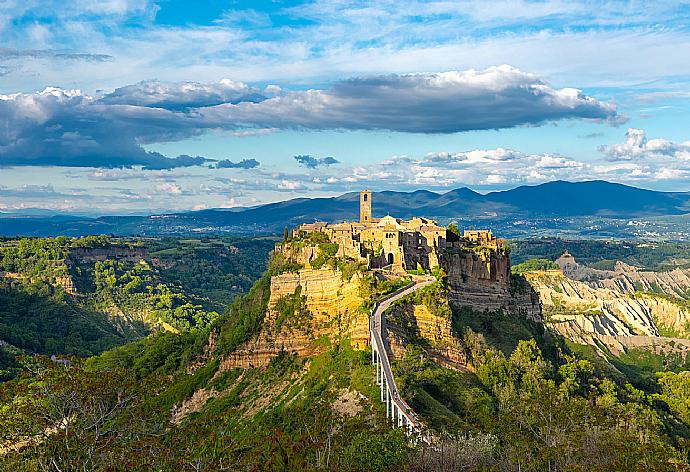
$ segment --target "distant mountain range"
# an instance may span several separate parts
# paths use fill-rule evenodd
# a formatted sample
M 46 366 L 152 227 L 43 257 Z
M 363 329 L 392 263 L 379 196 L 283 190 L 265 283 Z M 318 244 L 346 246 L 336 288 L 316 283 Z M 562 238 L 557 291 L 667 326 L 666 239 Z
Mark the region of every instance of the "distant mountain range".
M 423 216 L 445 220 L 456 218 L 502 218 L 549 218 L 591 216 L 618 218 L 647 217 L 690 213 L 690 192 L 659 192 L 603 181 L 572 182 L 555 181 L 534 186 L 522 186 L 514 189 L 481 194 L 467 188 L 461 188 L 442 193 L 420 190 L 412 192 L 383 191 L 372 194 L 374 216 L 392 215 L 403 218 Z M 210 209 L 200 211 L 147 216 L 108 216 L 97 218 L 74 217 L 62 215 L 50 217 L 0 215 L 0 235 L 31 235 L 35 236 L 56 235 L 110 234 L 121 235 L 156 235 L 222 233 L 242 234 L 280 231 L 284 227 L 317 220 L 334 221 L 358 219 L 359 193 L 352 192 L 330 198 L 301 198 L 244 209 Z

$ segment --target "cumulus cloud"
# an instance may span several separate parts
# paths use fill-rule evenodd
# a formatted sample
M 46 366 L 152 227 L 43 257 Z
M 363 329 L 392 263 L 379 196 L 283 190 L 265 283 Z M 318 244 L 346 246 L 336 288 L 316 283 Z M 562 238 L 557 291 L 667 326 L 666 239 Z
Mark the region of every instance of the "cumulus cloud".
M 534 75 L 505 65 L 480 71 L 472 70 L 425 74 L 392 75 L 352 79 L 335 84 L 331 89 L 288 92 L 257 103 L 223 104 L 205 111 L 205 115 L 215 120 L 223 119 L 265 127 L 288 128 L 381 130 L 418 133 L 452 133 L 465 131 L 507 128 L 523 125 L 532 125 L 564 119 L 579 118 L 614 121 L 621 120 L 614 104 L 601 102 L 574 88 L 555 89 Z
M 273 87 L 262 92 L 245 84 L 228 80 L 207 84 L 192 82 L 168 83 L 149 81 L 123 87 L 99 96 L 91 96 L 79 91 L 50 87 L 40 92 L 0 95 L 0 166 L 43 165 L 110 168 L 140 166 L 149 169 L 164 169 L 199 165 L 207 161 L 204 157 L 184 155 L 172 158 L 145 149 L 143 145 L 183 140 L 216 130 L 255 133 L 284 129 L 386 130 L 419 133 L 451 133 L 472 130 L 502 128 L 576 118 L 614 121 L 620 118 L 613 104 L 600 102 L 573 88 L 554 89 L 537 77 L 506 65 L 480 71 L 448 72 L 433 74 L 394 75 L 347 80 L 324 90 L 286 91 Z M 312 168 L 338 163 L 334 157 L 299 156 L 299 164 Z M 467 161 L 512 159 L 507 151 L 498 149 L 492 154 L 463 156 Z
M 305 189 L 306 187 L 302 182 L 285 180 L 281 180 L 277 185 L 278 190 L 291 191 Z
M 690 141 L 680 143 L 676 143 L 665 139 L 659 138 L 648 140 L 644 130 L 633 128 L 629 128 L 626 134 L 626 139 L 624 143 L 600 146 L 599 150 L 604 153 L 610 161 L 660 159 L 676 158 L 683 160 L 690 160 Z
M 66 90 L 50 87 L 38 93 L 0 95 L 0 166 L 45 165 L 76 167 L 103 167 L 107 168 L 141 166 L 147 169 L 165 169 L 203 164 L 207 160 L 200 156 L 192 157 L 185 154 L 171 159 L 159 153 L 146 151 L 141 144 L 180 139 L 198 134 L 198 129 L 188 126 L 189 118 L 184 115 L 156 108 L 101 104 L 93 98 L 78 90 Z
M 507 148 L 479 149 L 457 152 L 442 151 L 430 153 L 420 158 L 408 156 L 395 156 L 382 162 L 366 166 L 340 169 L 337 175 L 329 175 L 327 168 L 318 177 L 321 184 L 333 189 L 350 189 L 360 186 L 395 188 L 417 188 L 422 185 L 431 188 L 449 188 L 464 185 L 498 188 L 513 185 L 538 183 L 550 180 L 561 179 L 580 180 L 593 178 L 591 165 L 559 154 L 550 153 L 530 154 Z
M 251 158 L 252 159 L 244 159 L 240 161 L 236 162 L 227 159 L 219 161 L 214 167 L 218 169 L 225 168 L 251 169 L 260 167 L 260 162 L 255 159 Z
M 486 178 L 483 183 L 491 185 L 499 184 L 503 184 L 507 182 L 507 180 L 505 176 L 497 174 L 489 174 Z
M 173 183 L 162 183 L 157 185 L 156 186 L 156 191 L 167 194 L 176 196 L 182 194 L 182 189 L 180 185 Z
M 314 169 L 321 166 L 329 166 L 340 162 L 332 156 L 327 156 L 322 158 L 318 158 L 310 155 L 295 155 L 294 158 L 300 165 L 309 168 Z

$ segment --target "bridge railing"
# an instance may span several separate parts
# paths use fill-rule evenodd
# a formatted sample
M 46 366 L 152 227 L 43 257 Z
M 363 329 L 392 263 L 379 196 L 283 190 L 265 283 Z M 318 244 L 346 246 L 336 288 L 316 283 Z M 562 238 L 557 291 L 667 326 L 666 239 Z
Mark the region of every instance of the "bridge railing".
M 400 396 L 392 371 L 385 344 L 382 335 L 385 321 L 381 307 L 385 302 L 407 291 L 416 285 L 414 281 L 376 301 L 371 311 L 370 322 L 370 329 L 372 340 L 372 355 L 375 361 L 378 356 L 378 362 L 382 373 L 381 377 L 382 400 L 387 403 L 386 407 L 388 415 L 389 408 L 388 401 L 390 404 L 391 416 L 395 419 L 396 410 L 398 416 L 399 426 L 407 426 L 410 432 L 421 432 L 421 424 L 414 414 L 413 410 Z M 406 421 L 400 421 L 402 417 Z

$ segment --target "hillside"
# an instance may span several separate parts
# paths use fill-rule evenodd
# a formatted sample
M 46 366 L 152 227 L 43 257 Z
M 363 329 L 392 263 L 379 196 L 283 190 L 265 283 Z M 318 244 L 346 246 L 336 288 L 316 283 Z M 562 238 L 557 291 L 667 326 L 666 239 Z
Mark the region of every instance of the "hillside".
M 75 355 L 87 357 L 159 330 L 184 331 L 202 328 L 212 322 L 238 294 L 246 291 L 260 275 L 272 241 L 257 239 L 174 240 L 169 239 L 119 240 L 105 237 L 12 239 L 0 243 L 0 374 L 5 378 L 13 375 L 18 366 L 8 353 L 34 353 L 50 355 Z
M 522 186 L 514 189 L 480 194 L 467 188 L 461 188 L 442 193 L 420 190 L 409 192 L 387 191 L 373 193 L 375 215 L 393 214 L 403 218 L 422 215 L 444 220 L 458 218 L 479 219 L 486 224 L 497 224 L 504 219 L 597 217 L 604 218 L 637 218 L 686 214 L 690 211 L 690 194 L 654 191 L 601 181 L 572 182 L 556 181 L 534 186 Z M 155 236 L 176 234 L 221 233 L 249 234 L 281 232 L 284 227 L 321 220 L 333 222 L 354 219 L 358 214 L 358 196 L 355 191 L 331 198 L 300 198 L 249 208 L 215 209 L 150 216 L 105 216 L 97 218 L 22 216 L 0 217 L 0 225 L 3 235 L 46 236 L 66 235 L 75 236 L 98 233 L 124 236 L 139 235 Z M 566 224 L 563 220 L 543 224 Z
M 281 244 L 269 263 L 268 272 L 211 324 L 201 329 L 177 333 L 163 331 L 106 352 L 85 362 L 74 359 L 70 369 L 41 358 L 30 359 L 34 371 L 0 387 L 0 421 L 6 440 L 0 444 L 0 468 L 22 470 L 54 464 L 62 470 L 80 469 L 95 470 L 409 470 L 684 470 L 689 464 L 683 445 L 690 437 L 690 407 L 683 392 L 690 386 L 689 377 L 668 371 L 633 387 L 625 370 L 549 331 L 531 308 L 531 288 L 519 277 L 508 280 L 489 272 L 478 251 L 456 252 L 455 271 L 436 271 L 437 281 L 397 301 L 386 314 L 393 370 L 402 395 L 423 423 L 425 440 L 415 442 L 387 421 L 368 347 L 367 314 L 372 302 L 406 284 L 410 277 L 379 277 L 332 255 L 314 263 L 299 258 L 313 254 L 308 241 L 292 241 Z M 493 296 L 480 296 L 490 288 L 505 301 L 497 310 Z M 320 241 L 313 250 L 330 250 Z

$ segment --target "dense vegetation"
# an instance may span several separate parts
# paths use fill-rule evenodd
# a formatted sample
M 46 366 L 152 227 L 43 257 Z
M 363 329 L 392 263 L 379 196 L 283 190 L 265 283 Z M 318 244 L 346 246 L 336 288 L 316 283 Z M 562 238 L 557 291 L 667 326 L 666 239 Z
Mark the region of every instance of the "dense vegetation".
M 409 403 L 440 435 L 441 445 L 431 450 L 415 451 L 411 463 L 423 462 L 429 471 L 441 464 L 453 464 L 460 470 L 686 470 L 688 466 L 688 442 L 690 438 L 690 425 L 688 421 L 690 382 L 687 372 L 666 372 L 642 378 L 639 371 L 617 369 L 636 365 L 626 358 L 613 365 L 592 352 L 590 347 L 569 344 L 548 333 L 540 323 L 500 313 L 481 313 L 465 309 L 454 310 L 453 321 L 464 352 L 475 372 L 450 371 L 431 361 L 419 345 L 409 345 L 404 359 L 396 363 L 396 372 Z
M 407 439 L 402 431 L 390 429 L 383 420 L 382 405 L 374 401 L 379 392 L 371 384 L 371 368 L 367 354 L 354 351 L 346 344 L 334 346 L 326 352 L 307 361 L 287 355 L 277 357 L 267 369 L 231 370 L 220 374 L 218 362 L 212 360 L 193 374 L 174 369 L 177 359 L 170 359 L 174 352 L 166 341 L 178 336 L 167 333 L 137 344 L 135 348 L 126 346 L 84 365 L 79 363 L 67 371 L 48 362 L 33 361 L 36 374 L 9 385 L 2 392 L 4 402 L 9 396 L 28 399 L 15 409 L 0 409 L 0 426 L 4 437 L 15 437 L 41 431 L 58 421 L 61 411 L 70 414 L 64 433 L 49 435 L 40 441 L 30 442 L 21 454 L 9 454 L 0 458 L 0 468 L 18 470 L 45 468 L 52 470 L 162 470 L 389 470 L 402 466 L 408 459 Z M 192 413 L 180 424 L 169 423 L 170 408 L 202 387 L 223 393 L 207 401 L 201 413 Z M 334 402 L 351 388 L 366 395 L 363 414 L 352 416 L 319 406 Z M 269 400 L 273 403 L 270 409 L 256 408 Z M 54 414 L 43 414 L 46 408 Z M 165 374 L 173 372 L 172 380 Z
M 529 259 L 521 263 L 511 266 L 511 272 L 514 274 L 523 274 L 524 272 L 557 269 L 560 267 L 557 264 L 550 260 L 541 258 L 535 258 L 533 259 Z
M 562 255 L 566 250 L 572 254 L 578 262 L 600 269 L 612 269 L 615 261 L 622 261 L 628 264 L 656 271 L 671 270 L 677 267 L 684 268 L 690 267 L 690 244 L 675 242 L 630 242 L 614 240 L 574 240 L 558 238 L 533 238 L 529 239 L 516 239 L 508 241 L 512 249 L 510 261 L 514 264 L 518 264 L 530 259 L 541 258 L 553 261 Z
M 438 272 L 439 281 L 397 303 L 398 308 L 424 304 L 432 314 L 449 319 L 469 368 L 453 371 L 433 362 L 424 341 L 411 337 L 403 358 L 394 364 L 397 379 L 405 398 L 435 434 L 434 444 L 413 441 L 386 423 L 369 351 L 355 351 L 347 338 L 339 342 L 324 339 L 321 354 L 301 359 L 282 351 L 264 368 L 234 369 L 225 362 L 236 349 L 263 329 L 270 292 L 270 276 L 301 269 L 278 254 L 245 296 L 236 297 L 220 315 L 177 333 L 159 332 L 110 350 L 86 361 L 73 358 L 69 367 L 38 356 L 21 357 L 22 373 L 16 380 L 0 385 L 0 450 L 21 439 L 24 449 L 0 455 L 1 470 L 346 470 L 359 471 L 410 470 L 414 471 L 459 470 L 550 471 L 687 470 L 690 445 L 690 377 L 681 362 L 629 351 L 626 356 L 604 358 L 590 347 L 568 343 L 548 331 L 542 323 L 502 312 L 480 312 L 448 305 L 443 274 Z M 121 261 L 95 263 L 81 274 L 94 290 L 89 299 L 146 296 L 161 302 L 167 296 L 194 304 L 213 291 L 196 284 L 196 291 L 178 291 L 154 265 Z M 298 290 L 278 301 L 279 330 L 305 314 L 303 294 Z M 366 273 L 360 282 L 363 299 L 372 300 L 407 283 L 405 277 L 391 282 Z M 336 252 L 326 245 L 322 253 L 332 259 Z M 530 261 L 524 267 L 543 267 L 543 261 Z M 198 302 L 201 312 L 210 307 Z
M 83 238 L 35 238 L 5 239 L 0 242 L 0 275 L 8 274 L 0 278 L 0 380 L 12 377 L 17 371 L 16 355 L 21 352 L 62 355 L 70 354 L 87 357 L 146 335 L 160 326 L 179 331 L 203 329 L 211 324 L 234 298 L 248 289 L 264 270 L 268 254 L 275 240 L 266 238 L 207 238 L 195 240 L 161 239 L 117 239 L 104 236 L 90 236 Z
M 183 288 L 185 292 L 197 299 L 207 309 L 221 311 L 239 294 L 246 293 L 265 270 L 268 254 L 273 248 L 276 242 L 275 238 L 207 238 L 198 239 L 187 239 L 167 238 L 148 240 L 145 243 L 152 257 L 161 260 L 160 277 L 166 285 Z

